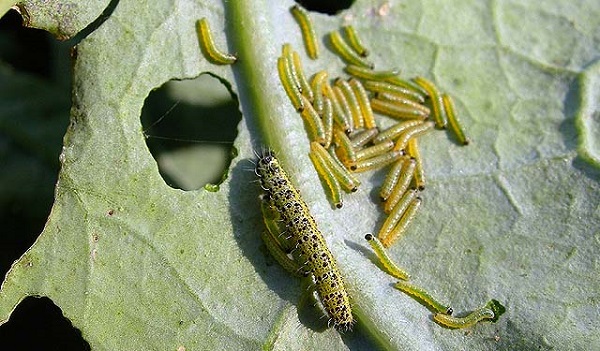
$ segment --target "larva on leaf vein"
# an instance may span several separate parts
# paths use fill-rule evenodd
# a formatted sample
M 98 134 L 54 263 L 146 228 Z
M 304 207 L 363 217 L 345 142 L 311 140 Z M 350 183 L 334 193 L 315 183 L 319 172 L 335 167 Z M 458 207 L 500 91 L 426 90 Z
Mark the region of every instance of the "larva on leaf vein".
M 335 259 L 331 253 L 306 204 L 271 150 L 260 155 L 256 163 L 255 172 L 265 193 L 266 200 L 279 215 L 294 249 L 292 253 L 297 262 L 302 262 L 301 267 L 312 275 L 318 297 L 329 318 L 329 324 L 341 331 L 349 330 L 354 323 L 348 294 L 342 277 L 338 269 Z

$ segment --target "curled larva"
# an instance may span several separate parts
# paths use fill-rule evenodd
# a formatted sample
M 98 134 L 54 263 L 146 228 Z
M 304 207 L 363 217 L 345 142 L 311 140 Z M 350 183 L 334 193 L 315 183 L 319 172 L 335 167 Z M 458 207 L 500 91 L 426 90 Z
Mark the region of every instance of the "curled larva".
M 464 131 L 456 115 L 456 112 L 452 98 L 446 94 L 442 94 L 442 100 L 443 104 L 448 120 L 450 127 L 455 134 L 459 142 L 463 145 L 467 145 L 471 142 L 465 135 Z
M 394 263 L 391 259 L 387 253 L 385 249 L 379 240 L 371 234 L 366 234 L 365 238 L 369 243 L 384 266 L 389 274 L 399 279 L 406 280 L 410 280 L 410 275 Z
M 414 82 L 424 89 L 430 97 L 433 110 L 433 116 L 437 128 L 442 129 L 446 128 L 447 121 L 447 117 L 446 113 L 440 93 L 435 85 L 431 82 L 423 77 L 414 77 Z
M 342 37 L 339 32 L 335 31 L 330 33 L 329 37 L 332 45 L 337 54 L 346 62 L 352 64 L 369 68 L 373 68 L 373 63 L 372 63 L 359 55 L 346 43 Z
M 348 39 L 348 41 L 353 50 L 357 52 L 361 57 L 364 57 L 368 56 L 368 50 L 365 48 L 357 34 L 356 31 L 353 26 L 349 25 L 343 27 L 343 29 Z
M 204 54 L 208 57 L 211 62 L 224 65 L 236 63 L 237 57 L 234 55 L 229 54 L 220 51 L 216 46 L 213 39 L 208 22 L 206 18 L 201 18 L 197 23 L 197 30 L 199 38 L 201 48 Z
M 329 318 L 329 323 L 339 330 L 347 330 L 351 328 L 354 322 L 351 310 L 350 300 L 342 277 L 337 267 L 336 261 L 331 253 L 306 204 L 271 151 L 268 151 L 260 155 L 256 163 L 255 172 L 259 178 L 261 186 L 272 207 L 278 214 L 286 229 L 286 234 L 294 248 L 293 254 L 296 262 L 302 262 L 302 267 L 313 276 L 316 292 Z
M 313 60 L 318 58 L 319 54 L 318 41 L 313 26 L 312 21 L 307 11 L 298 5 L 295 5 L 290 8 L 290 11 L 298 23 L 300 27 L 302 34 L 303 39 L 306 49 L 308 56 Z
M 395 144 L 394 150 L 404 150 L 410 140 L 410 139 L 418 137 L 423 135 L 431 131 L 434 127 L 434 123 L 430 121 L 424 122 L 424 123 L 410 127 L 404 130 L 401 134 L 396 141 L 396 146 Z
M 447 317 L 453 313 L 453 309 L 449 306 L 440 302 L 436 299 L 429 293 L 423 289 L 407 282 L 399 281 L 393 286 L 397 289 L 415 298 L 424 304 L 431 310 L 437 312 L 437 314 Z

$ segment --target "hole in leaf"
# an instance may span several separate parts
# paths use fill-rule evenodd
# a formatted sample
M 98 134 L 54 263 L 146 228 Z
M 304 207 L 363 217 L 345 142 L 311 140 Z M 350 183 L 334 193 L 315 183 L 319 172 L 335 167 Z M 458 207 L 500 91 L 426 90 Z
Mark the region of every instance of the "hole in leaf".
M 343 10 L 347 9 L 353 4 L 354 0 L 325 1 L 319 0 L 297 0 L 296 2 L 308 10 L 326 14 L 330 15 L 334 15 L 339 12 Z
M 20 303 L 12 314 L 8 322 L 0 327 L 0 349 L 7 350 L 91 350 L 90 346 L 82 337 L 81 333 L 77 328 L 73 327 L 72 323 L 62 315 L 62 311 L 49 299 L 44 297 L 40 298 L 28 297 Z
M 233 142 L 237 134 L 237 126 L 241 119 L 237 100 L 224 84 L 214 76 L 204 74 L 195 79 L 178 81 L 172 80 L 149 94 L 144 105 L 141 118 L 147 144 L 158 165 L 160 173 L 166 183 L 172 187 L 185 190 L 195 190 L 204 186 L 208 189 L 215 189 L 214 184 L 220 184 L 227 176 L 226 172 L 235 154 Z

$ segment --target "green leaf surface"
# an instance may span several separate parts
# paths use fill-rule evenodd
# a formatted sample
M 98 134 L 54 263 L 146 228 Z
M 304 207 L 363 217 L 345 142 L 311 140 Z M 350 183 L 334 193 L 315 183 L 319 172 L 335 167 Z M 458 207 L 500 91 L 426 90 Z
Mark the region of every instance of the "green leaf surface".
M 308 143 L 302 122 L 285 96 L 275 69 L 282 43 L 289 42 L 301 53 L 308 74 L 327 68 L 331 76 L 342 75 L 343 62 L 326 49 L 316 62 L 305 57 L 298 27 L 288 11 L 292 1 L 228 1 L 224 5 L 197 1 L 153 1 L 141 6 L 137 1 L 121 0 L 109 17 L 77 46 L 70 125 L 65 136 L 54 206 L 44 230 L 34 245 L 12 266 L 0 290 L 0 321 L 6 321 L 17 304 L 27 296 L 49 296 L 95 350 L 143 349 L 363 349 L 371 347 L 404 350 L 600 349 L 600 334 L 596 325 L 600 306 L 598 273 L 600 245 L 599 99 L 600 75 L 600 4 L 590 0 L 575 4 L 559 1 L 453 1 L 391 2 L 359 1 L 336 17 L 312 13 L 319 38 L 347 23 L 353 24 L 367 43 L 378 68 L 400 67 L 405 77 L 424 75 L 453 96 L 472 143 L 462 148 L 440 131 L 424 136 L 421 143 L 427 178 L 423 209 L 400 242 L 390 249 L 391 256 L 412 274 L 415 283 L 424 286 L 463 314 L 497 298 L 507 310 L 497 323 L 483 322 L 466 332 L 442 328 L 432 321 L 430 311 L 392 287 L 394 280 L 376 267 L 363 234 L 377 230 L 384 218 L 375 198 L 384 172 L 362 174 L 360 192 L 346 197 L 343 210 L 332 210 L 308 159 Z M 171 79 L 195 78 L 206 71 L 227 81 L 239 100 L 243 116 L 235 146 L 239 152 L 218 192 L 177 190 L 166 185 L 146 145 L 139 116 L 148 93 Z M 333 329 L 321 330 L 309 303 L 299 303 L 304 288 L 266 256 L 258 235 L 263 228 L 257 198 L 259 191 L 252 169 L 253 150 L 265 144 L 274 148 L 313 212 L 348 283 L 359 322 L 353 332 L 341 335 Z M 74 23 L 92 22 L 107 4 L 98 0 L 82 7 L 51 10 L 33 7 L 27 11 L 54 34 Z M 201 55 L 195 32 L 195 20 L 207 16 L 218 44 L 241 57 L 234 66 L 213 66 Z M 74 25 L 70 35 L 84 25 Z

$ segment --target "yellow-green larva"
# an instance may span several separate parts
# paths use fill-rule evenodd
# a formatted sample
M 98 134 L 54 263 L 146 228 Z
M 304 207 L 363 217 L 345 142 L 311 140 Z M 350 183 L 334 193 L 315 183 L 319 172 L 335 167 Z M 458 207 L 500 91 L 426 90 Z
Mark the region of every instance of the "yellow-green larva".
M 373 111 L 396 119 L 419 119 L 423 120 L 427 118 L 429 114 L 421 109 L 409 105 L 401 104 L 394 103 L 389 101 L 383 100 L 376 98 L 371 98 L 370 103 Z
M 444 108 L 446 112 L 447 117 L 450 127 L 455 134 L 459 142 L 464 145 L 469 145 L 470 141 L 466 136 L 456 115 L 454 104 L 452 98 L 446 94 L 442 94 L 442 100 Z
M 305 124 L 310 141 L 316 141 L 323 145 L 327 144 L 326 143 L 326 136 L 323 121 L 311 104 L 306 96 L 302 95 L 301 98 L 303 102 L 304 109 L 302 110 L 301 115 L 305 123 Z
M 363 172 L 382 168 L 400 159 L 404 155 L 403 151 L 397 151 L 393 150 L 386 153 L 372 158 L 356 161 L 356 169 L 353 169 L 354 172 Z
M 351 117 L 346 115 L 338 99 L 337 95 L 334 91 L 330 84 L 326 80 L 323 83 L 323 94 L 330 99 L 332 104 L 333 110 L 334 123 L 338 125 L 346 134 L 352 132 L 352 128 Z
M 414 82 L 423 88 L 427 92 L 430 97 L 433 110 L 433 116 L 437 128 L 442 129 L 446 128 L 447 118 L 442 99 L 440 93 L 435 85 L 424 77 L 414 77 Z
M 420 191 L 424 190 L 425 186 L 425 174 L 423 164 L 418 145 L 418 138 L 413 138 L 409 140 L 406 151 L 409 156 L 415 159 L 416 165 L 413 178 L 416 186 Z
M 391 192 L 384 204 L 384 213 L 390 213 L 406 192 L 408 189 L 412 180 L 416 166 L 416 162 L 413 158 L 405 157 L 403 163 L 402 169 L 399 175 L 398 179 L 396 183 L 393 187 Z
M 349 43 L 353 50 L 357 52 L 359 56 L 363 57 L 367 57 L 368 55 L 368 50 L 365 48 L 357 34 L 353 26 L 349 25 L 343 27 L 343 29 L 348 39 L 348 43 Z
M 350 329 L 354 322 L 349 297 L 342 277 L 338 269 L 337 264 L 313 218 L 307 206 L 297 190 L 292 184 L 287 174 L 271 151 L 268 151 L 260 155 L 256 163 L 255 172 L 259 178 L 261 186 L 273 207 L 279 214 L 294 249 L 293 254 L 297 262 L 302 262 L 302 267 L 313 276 L 317 294 L 329 318 L 329 324 L 342 331 Z
M 413 219 L 422 202 L 421 198 L 417 196 L 417 197 L 410 202 L 407 208 L 399 222 L 389 234 L 385 237 L 380 239 L 384 247 L 390 247 L 400 236 L 406 229 Z
M 396 69 L 385 71 L 376 71 L 370 68 L 359 65 L 348 64 L 344 69 L 345 72 L 352 76 L 356 78 L 367 80 L 376 81 L 384 81 L 391 78 L 399 75 L 400 71 Z
M 327 71 L 323 71 L 316 72 L 313 76 L 310 83 L 313 94 L 313 105 L 320 115 L 323 111 L 323 84 L 326 79 L 328 75 Z
M 393 77 L 386 79 L 386 82 L 390 83 L 390 84 L 410 90 L 422 96 L 429 96 L 429 94 L 427 90 L 426 90 L 422 87 L 420 85 L 408 80 L 405 80 L 401 78 L 396 76 L 397 77 Z
M 421 136 L 429 132 L 433 129 L 434 125 L 433 121 L 426 121 L 424 123 L 410 127 L 404 130 L 400 135 L 396 141 L 396 146 L 395 144 L 394 150 L 404 150 L 406 147 L 410 139 Z
M 346 131 L 346 133 L 351 133 L 354 129 L 355 128 L 354 123 L 354 118 L 352 114 L 351 108 L 345 94 L 343 92 L 339 86 L 338 86 L 333 85 L 332 89 L 335 95 L 344 114 L 348 120 L 348 122 L 350 125 L 350 132 Z
M 329 152 L 316 142 L 312 142 L 310 145 L 311 151 L 321 156 L 333 174 L 338 180 L 342 188 L 347 192 L 356 192 L 361 182 L 353 175 L 349 172 L 337 157 L 334 151 Z
M 402 217 L 411 203 L 416 197 L 418 192 L 414 188 L 405 193 L 397 204 L 393 208 L 389 215 L 384 222 L 378 233 L 378 238 L 383 241 L 389 236 L 400 221 Z
M 229 54 L 220 51 L 216 46 L 213 39 L 208 22 L 206 18 L 201 18 L 197 23 L 197 30 L 201 48 L 204 53 L 209 59 L 212 62 L 216 64 L 226 65 L 235 63 L 238 58 L 234 55 Z
M 348 63 L 360 66 L 371 68 L 373 67 L 373 63 L 367 60 L 359 55 L 346 43 L 342 37 L 339 32 L 335 31 L 330 33 L 329 37 L 332 45 L 338 56 Z
M 373 129 L 377 127 L 372 109 L 370 103 L 369 97 L 361 82 L 358 79 L 352 78 L 349 79 L 349 83 L 357 99 L 364 121 L 364 127 L 368 129 Z
M 403 96 L 418 103 L 424 104 L 425 100 L 424 95 L 421 94 L 410 89 L 391 84 L 387 82 L 371 80 L 364 80 L 363 85 L 366 90 L 376 93 L 380 92 L 384 92 L 394 94 L 399 96 Z
M 277 61 L 278 72 L 279 74 L 280 80 L 288 97 L 292 103 L 294 107 L 298 112 L 302 112 L 305 108 L 301 93 L 293 78 L 288 65 L 286 61 L 285 57 L 279 57 Z
M 354 148 L 358 148 L 362 147 L 370 142 L 378 135 L 379 131 L 377 128 L 372 128 L 364 130 L 352 135 L 350 139 L 351 139 L 352 145 Z
M 334 142 L 337 147 L 336 152 L 343 164 L 348 168 L 352 170 L 356 169 L 357 158 L 355 149 L 352 146 L 352 144 L 349 138 L 345 133 L 338 129 L 334 129 L 334 133 L 333 138 Z
M 423 124 L 423 121 L 419 120 L 408 120 L 395 124 L 389 128 L 381 132 L 373 139 L 373 143 L 378 143 L 382 142 L 386 140 L 395 140 L 405 131 L 410 128 Z
M 393 141 L 389 140 L 378 144 L 357 150 L 356 153 L 357 160 L 361 160 L 370 158 L 378 156 L 387 152 L 391 150 L 395 145 Z
M 339 209 L 343 207 L 343 204 L 341 192 L 341 188 L 339 182 L 332 172 L 323 158 L 317 153 L 312 151 L 308 154 L 321 180 L 326 183 L 331 197 L 331 201 L 334 206 Z
M 455 317 L 440 313 L 436 313 L 432 318 L 438 323 L 449 328 L 457 329 L 470 327 L 481 321 L 486 319 L 490 320 L 495 318 L 494 312 L 488 308 L 484 307 L 476 310 L 472 312 L 468 315 L 464 317 Z
M 420 103 L 414 101 L 408 97 L 403 95 L 386 92 L 376 92 L 375 97 L 381 100 L 391 102 L 395 104 L 408 106 L 422 111 L 424 115 L 429 116 L 430 114 L 430 109 Z
M 306 96 L 311 103 L 314 99 L 313 91 L 307 79 L 303 69 L 299 54 L 296 51 L 292 51 L 292 63 L 295 68 L 302 92 L 302 94 Z
M 403 167 L 404 161 L 403 159 L 395 162 L 387 173 L 383 183 L 380 189 L 380 197 L 381 201 L 386 201 L 390 195 L 394 187 L 397 183 Z
M 282 47 L 282 56 L 287 66 L 287 70 L 291 79 L 293 83 L 302 94 L 303 92 L 303 88 L 300 82 L 300 79 L 297 71 L 296 66 L 293 61 L 293 54 L 294 50 L 292 48 L 290 43 L 285 43 Z
M 333 109 L 331 101 L 328 97 L 323 97 L 323 106 L 321 115 L 325 132 L 325 142 L 323 145 L 326 149 L 330 146 L 332 142 L 333 130 Z
M 319 55 L 318 40 L 314 30 L 312 21 L 307 11 L 299 6 L 295 5 L 290 8 L 291 13 L 298 23 L 300 27 L 302 34 L 303 39 L 306 49 L 308 55 L 312 60 L 317 59 Z
M 389 274 L 399 279 L 404 280 L 410 280 L 410 275 L 401 268 L 395 263 L 391 259 L 387 253 L 385 249 L 379 240 L 371 234 L 366 234 L 365 238 L 373 249 L 383 265 L 386 269 Z
M 440 302 L 436 299 L 429 293 L 423 289 L 407 282 L 399 281 L 393 286 L 397 289 L 415 298 L 424 304 L 431 310 L 435 312 L 440 315 L 447 317 L 453 313 L 453 309 L 449 306 Z
M 364 127 L 364 116 L 363 118 L 361 107 L 358 101 L 358 99 L 348 81 L 337 77 L 334 84 L 339 87 L 345 98 L 348 104 L 348 106 L 353 123 L 353 129 L 360 129 Z

